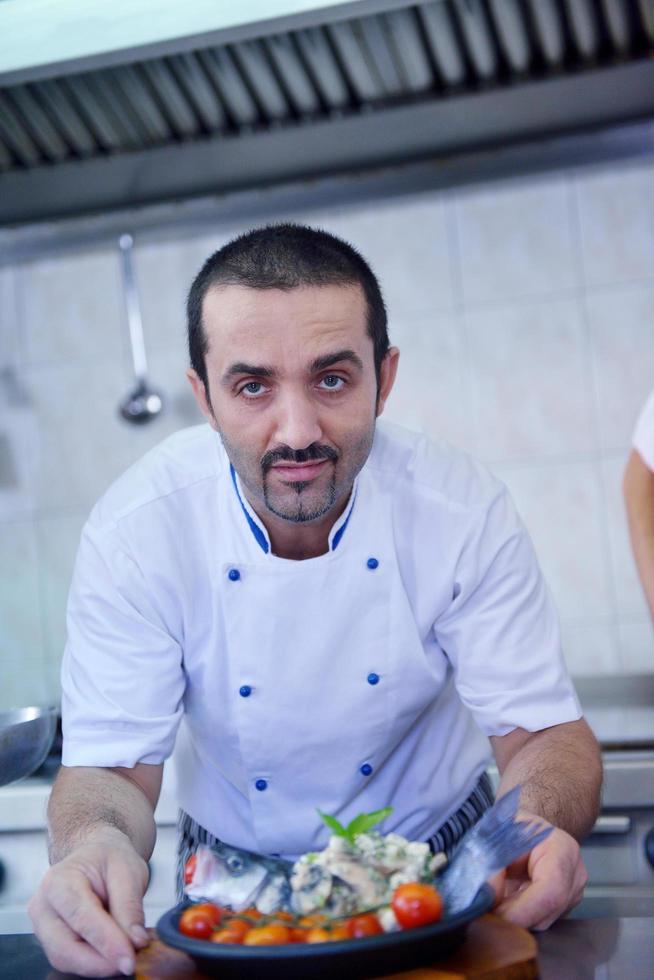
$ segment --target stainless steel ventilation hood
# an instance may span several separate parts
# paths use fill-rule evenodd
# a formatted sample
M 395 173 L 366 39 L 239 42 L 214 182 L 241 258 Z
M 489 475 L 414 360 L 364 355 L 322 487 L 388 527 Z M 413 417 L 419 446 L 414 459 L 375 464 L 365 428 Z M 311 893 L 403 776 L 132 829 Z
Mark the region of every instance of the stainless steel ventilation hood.
M 654 117 L 654 0 L 356 0 L 326 5 L 315 0 L 190 0 L 185 4 L 161 0 L 95 1 L 3 0 L 0 4 L 0 224 L 9 225 L 208 195 L 412 161 L 447 161 L 468 152 Z

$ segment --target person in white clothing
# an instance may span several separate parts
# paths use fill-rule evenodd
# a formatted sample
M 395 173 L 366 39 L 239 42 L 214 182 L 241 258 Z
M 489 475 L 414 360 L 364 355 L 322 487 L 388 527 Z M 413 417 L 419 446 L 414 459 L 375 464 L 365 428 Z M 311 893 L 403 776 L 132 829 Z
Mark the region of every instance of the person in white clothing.
M 29 905 L 35 929 L 55 967 L 93 976 L 132 972 L 135 950 L 145 943 L 142 903 L 164 761 L 175 751 L 181 810 L 180 856 L 200 840 L 218 840 L 262 853 L 294 857 L 327 841 L 318 808 L 347 821 L 359 812 L 393 806 L 385 828 L 448 850 L 493 800 L 485 769 L 493 754 L 500 772 L 499 795 L 521 784 L 521 810 L 555 825 L 551 835 L 495 881 L 499 912 L 517 923 L 543 929 L 580 900 L 587 878 L 577 841 L 591 828 L 598 810 L 602 768 L 597 744 L 583 717 L 564 665 L 557 621 L 529 539 L 502 484 L 478 463 L 445 444 L 377 423 L 395 379 L 400 352 L 389 344 L 384 304 L 374 274 L 354 248 L 324 232 L 289 224 L 253 230 L 210 256 L 192 285 L 188 302 L 190 383 L 208 424 L 178 433 L 150 452 L 113 485 L 94 509 L 83 532 L 69 602 L 63 674 L 64 761 L 49 803 L 52 866 Z
M 641 582 L 652 618 L 654 619 L 654 393 L 653 391 L 639 414 L 633 438 L 633 444 L 624 474 L 623 489 L 632 548 Z

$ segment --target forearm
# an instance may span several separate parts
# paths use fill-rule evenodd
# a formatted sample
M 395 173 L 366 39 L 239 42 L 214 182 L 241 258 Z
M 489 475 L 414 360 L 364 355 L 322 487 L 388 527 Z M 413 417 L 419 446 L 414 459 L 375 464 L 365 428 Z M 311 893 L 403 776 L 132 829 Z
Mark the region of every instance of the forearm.
M 588 834 L 598 816 L 602 779 L 602 766 L 600 750 L 592 731 L 583 720 L 556 726 L 528 735 L 521 746 L 504 764 L 497 758 L 502 773 L 497 795 L 502 795 L 516 785 L 521 785 L 521 809 L 540 816 L 580 840 Z
M 53 788 L 48 807 L 49 837 L 49 853 L 51 863 L 59 862 L 78 846 L 93 840 L 119 833 L 126 837 L 140 856 L 147 860 L 153 851 L 156 834 L 152 804 L 140 787 L 127 776 L 111 769 L 78 767 L 62 767 Z
M 646 465 L 635 449 L 631 454 L 624 474 L 623 489 L 633 552 L 642 585 L 652 617 L 654 617 L 654 474 Z

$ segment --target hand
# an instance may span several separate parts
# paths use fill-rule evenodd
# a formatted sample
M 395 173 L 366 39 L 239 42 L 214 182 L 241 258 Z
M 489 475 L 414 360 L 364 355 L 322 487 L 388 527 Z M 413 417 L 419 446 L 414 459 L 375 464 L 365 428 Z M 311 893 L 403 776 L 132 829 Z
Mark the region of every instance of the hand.
M 530 852 L 493 878 L 490 882 L 496 893 L 497 903 L 494 911 L 508 920 L 526 928 L 544 930 L 581 901 L 588 876 L 581 855 L 579 846 L 575 839 L 559 828 L 554 828 L 550 835 Z
M 130 976 L 134 971 L 135 949 L 147 945 L 148 939 L 144 924 L 142 898 L 148 883 L 148 868 L 124 834 L 114 828 L 104 827 L 49 870 L 27 908 L 37 935 L 52 966 L 63 972 L 72 972 L 87 977 L 112 976 L 119 972 Z

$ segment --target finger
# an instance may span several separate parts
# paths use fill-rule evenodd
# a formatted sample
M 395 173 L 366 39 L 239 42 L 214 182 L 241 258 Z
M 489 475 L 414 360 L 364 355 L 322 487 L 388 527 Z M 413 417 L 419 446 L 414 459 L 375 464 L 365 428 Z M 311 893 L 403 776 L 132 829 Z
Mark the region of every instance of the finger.
M 550 924 L 564 912 L 568 906 L 570 895 L 569 890 L 561 885 L 560 881 L 555 878 L 551 880 L 540 880 L 531 883 L 500 904 L 495 911 L 509 921 L 527 928 L 536 927 L 536 924 L 546 923 Z
M 588 880 L 588 873 L 583 861 L 580 857 L 575 867 L 572 886 L 571 884 L 568 899 L 568 903 L 565 909 L 553 917 L 551 915 L 536 923 L 531 928 L 537 931 L 542 931 L 548 929 L 557 919 L 567 915 L 570 912 L 582 901 Z
M 529 881 L 515 879 L 508 876 L 507 871 L 500 871 L 491 877 L 487 882 L 494 892 L 495 896 L 494 902 L 492 908 L 495 909 L 517 892 L 524 889 Z
M 134 961 L 134 949 L 131 940 L 107 912 L 84 876 L 68 874 L 66 881 L 58 881 L 56 889 L 52 889 L 49 896 L 52 909 L 68 926 L 75 933 L 109 962 L 120 969 L 122 973 L 133 971 Z
M 143 895 L 146 883 L 145 874 L 139 879 L 138 873 L 130 874 L 123 863 L 110 863 L 106 870 L 106 883 L 109 911 L 117 923 L 131 939 L 136 946 L 140 948 L 148 944 L 149 938 L 145 929 L 145 923 L 143 905 Z
M 34 925 L 36 935 L 43 947 L 50 963 L 56 970 L 66 973 L 75 973 L 87 977 L 105 977 L 115 971 L 116 964 L 108 961 L 81 939 L 59 918 L 47 909 L 43 909 L 38 916 L 38 921 Z

